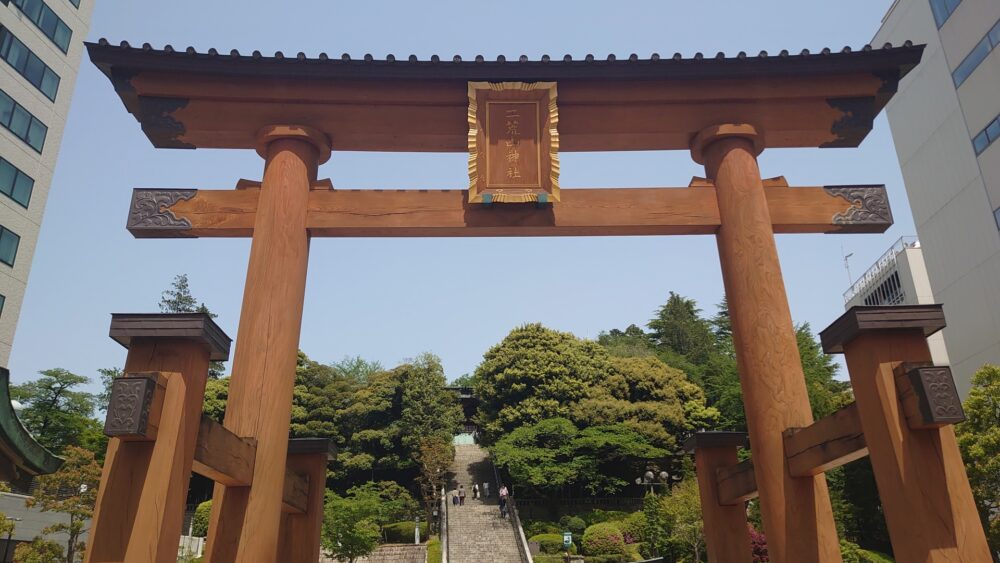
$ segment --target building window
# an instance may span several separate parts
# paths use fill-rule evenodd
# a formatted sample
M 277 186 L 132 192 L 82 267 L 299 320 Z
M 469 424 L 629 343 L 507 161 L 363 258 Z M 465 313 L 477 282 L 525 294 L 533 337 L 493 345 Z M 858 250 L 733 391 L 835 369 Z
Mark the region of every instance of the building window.
M 977 156 L 981 154 L 994 142 L 1000 139 L 1000 115 L 991 121 L 988 125 L 973 138 L 973 145 Z
M 0 295 L 0 314 L 1 316 L 5 305 L 5 296 L 1 294 Z
M 80 0 L 69 0 L 69 1 L 74 7 L 79 8 L 80 4 Z
M 957 89 L 964 82 L 987 57 L 993 49 L 1000 45 L 1000 20 L 992 28 L 956 68 L 952 73 L 955 86 Z
M 945 23 L 961 2 L 961 0 L 930 0 L 930 3 L 933 14 L 938 27 L 939 28 Z
M 865 297 L 863 301 L 866 306 L 880 306 L 897 305 L 903 303 L 905 296 L 900 280 L 898 271 L 895 271 L 875 288 L 870 294 Z
M 6 160 L 0 157 L 0 191 L 5 195 L 27 209 L 29 205 L 30 200 L 33 189 L 34 180 L 22 171 Z
M 63 53 L 67 53 L 71 37 L 72 31 L 43 0 L 9 0 L 23 13 L 54 43 L 61 49 Z
M 0 56 L 30 83 L 51 100 L 55 101 L 60 81 L 60 77 L 6 28 L 0 27 Z
M 2 90 L 0 90 L 0 123 L 6 128 L 36 151 L 41 154 L 47 133 L 47 127 Z
M 14 266 L 17 251 L 20 239 L 20 237 L 5 227 L 0 226 L 0 261 L 12 267 Z

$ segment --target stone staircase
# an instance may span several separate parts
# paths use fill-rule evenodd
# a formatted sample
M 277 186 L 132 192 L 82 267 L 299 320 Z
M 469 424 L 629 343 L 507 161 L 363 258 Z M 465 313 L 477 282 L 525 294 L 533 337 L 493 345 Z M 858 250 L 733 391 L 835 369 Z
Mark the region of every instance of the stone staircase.
M 498 485 L 495 480 L 494 470 L 487 451 L 474 444 L 455 445 L 456 456 L 451 468 L 453 479 L 449 489 L 448 508 L 448 521 L 449 563 L 523 563 L 518 548 L 518 536 L 509 518 L 501 518 L 498 503 Z M 490 483 L 490 498 L 472 499 L 472 484 L 477 482 L 481 488 L 484 481 Z M 459 485 L 465 485 L 466 499 L 464 506 L 451 505 L 451 495 L 455 494 Z
M 425 563 L 427 558 L 426 551 L 426 545 L 408 545 L 391 544 L 379 546 L 376 551 L 367 556 L 356 559 L 356 563 Z M 332 563 L 335 560 L 328 560 Z

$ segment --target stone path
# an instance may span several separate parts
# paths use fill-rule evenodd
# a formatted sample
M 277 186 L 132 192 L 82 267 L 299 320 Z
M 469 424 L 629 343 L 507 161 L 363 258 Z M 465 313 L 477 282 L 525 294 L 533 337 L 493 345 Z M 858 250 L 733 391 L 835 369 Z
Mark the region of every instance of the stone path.
M 522 563 L 517 545 L 518 538 L 511 521 L 500 517 L 497 494 L 499 488 L 495 480 L 493 467 L 488 457 L 487 451 L 474 444 L 456 445 L 456 456 L 451 468 L 454 477 L 450 488 L 448 502 L 448 530 L 450 563 Z M 473 499 L 471 489 L 474 482 L 481 486 L 484 481 L 490 482 L 491 498 Z M 459 485 L 464 485 L 467 494 L 464 507 L 452 505 L 450 495 L 455 493 Z

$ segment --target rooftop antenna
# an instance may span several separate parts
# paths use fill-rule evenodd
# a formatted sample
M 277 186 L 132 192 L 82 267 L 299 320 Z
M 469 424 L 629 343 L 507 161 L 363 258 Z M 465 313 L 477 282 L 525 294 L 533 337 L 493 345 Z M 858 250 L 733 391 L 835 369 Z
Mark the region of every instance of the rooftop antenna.
M 842 243 L 841 247 L 844 266 L 847 272 L 849 285 L 853 283 L 853 277 L 851 273 L 849 264 L 849 260 L 853 255 L 853 253 L 849 253 L 845 254 L 843 245 Z

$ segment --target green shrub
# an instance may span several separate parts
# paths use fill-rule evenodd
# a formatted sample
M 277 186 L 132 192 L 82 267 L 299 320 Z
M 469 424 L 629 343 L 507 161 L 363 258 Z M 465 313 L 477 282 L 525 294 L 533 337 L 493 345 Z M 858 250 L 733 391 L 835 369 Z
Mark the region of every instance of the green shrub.
M 621 531 L 617 524 L 612 522 L 604 522 L 589 526 L 585 531 L 583 537 L 583 546 L 584 552 L 588 555 L 614 555 L 625 556 L 624 538 Z
M 542 534 L 553 534 L 557 533 L 561 534 L 562 528 L 554 522 L 542 520 L 523 521 L 523 529 L 526 536 L 532 536 Z
M 196 509 L 192 518 L 191 529 L 191 535 L 197 537 L 207 537 L 209 525 L 212 502 L 210 499 L 197 505 Z
M 625 518 L 616 522 L 621 530 L 626 544 L 633 544 L 645 541 L 643 539 L 646 526 L 646 519 L 644 513 L 640 512 L 636 512 L 629 515 Z
M 597 556 L 587 556 L 585 562 L 586 563 L 628 563 L 630 560 L 627 555 L 599 555 Z
M 856 544 L 845 540 L 840 540 L 840 546 L 844 563 L 893 563 L 892 559 L 879 553 L 863 549 Z
M 581 518 L 585 521 L 588 526 L 600 523 L 624 519 L 628 516 L 628 513 L 621 511 L 608 511 L 600 509 L 595 509 L 580 515 Z
M 564 563 L 564 557 L 560 555 L 539 554 L 532 557 L 534 563 Z
M 629 562 L 635 562 L 642 561 L 646 559 L 641 552 L 641 543 L 633 543 L 631 544 L 626 544 L 625 547 L 627 556 Z
M 403 521 L 385 525 L 383 529 L 385 539 L 387 543 L 398 543 L 409 544 L 413 542 L 415 525 L 413 521 Z M 420 525 L 420 533 L 421 541 L 427 541 L 427 523 L 421 520 Z
M 442 546 L 439 537 L 436 535 L 430 538 L 427 542 L 427 563 L 441 563 L 442 559 Z
M 530 537 L 528 541 L 533 541 L 539 543 L 541 553 L 546 554 L 561 554 L 565 552 L 563 545 L 563 534 L 549 533 L 547 534 L 538 534 Z M 571 543 L 569 551 L 572 554 L 577 554 L 576 544 Z

